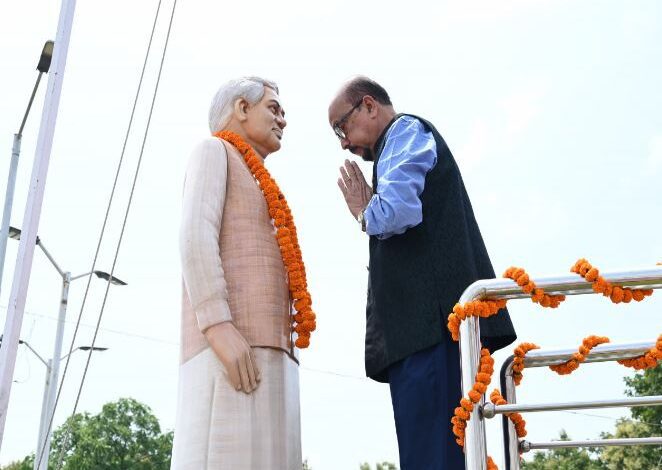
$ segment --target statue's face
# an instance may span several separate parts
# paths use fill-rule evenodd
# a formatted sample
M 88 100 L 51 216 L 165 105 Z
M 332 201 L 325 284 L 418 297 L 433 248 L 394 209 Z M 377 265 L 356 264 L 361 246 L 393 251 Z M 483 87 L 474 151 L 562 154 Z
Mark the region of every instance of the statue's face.
M 281 105 L 279 97 L 273 89 L 265 87 L 265 94 L 260 102 L 250 106 L 246 112 L 246 120 L 243 125 L 244 131 L 248 140 L 251 142 L 257 152 L 264 156 L 280 149 L 284 129 L 287 123 L 284 117 L 285 113 Z

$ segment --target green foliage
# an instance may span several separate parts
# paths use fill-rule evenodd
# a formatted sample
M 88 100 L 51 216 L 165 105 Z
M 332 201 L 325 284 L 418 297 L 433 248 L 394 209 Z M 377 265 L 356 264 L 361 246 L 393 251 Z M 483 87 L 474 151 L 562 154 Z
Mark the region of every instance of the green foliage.
M 577 449 L 559 449 L 546 452 L 538 452 L 534 454 L 533 460 L 522 463 L 522 469 L 529 470 L 568 470 L 572 469 L 585 470 L 625 470 L 662 469 L 662 446 L 625 446 L 623 447 L 606 447 L 596 451 L 589 451 Z M 631 409 L 632 419 L 624 419 L 618 420 L 614 433 L 602 433 L 601 438 L 624 438 L 662 436 L 662 407 L 657 407 L 636 407 Z M 625 378 L 627 396 L 637 396 L 662 395 L 662 366 L 636 374 L 631 378 Z M 563 431 L 560 438 L 567 439 L 567 435 Z
M 148 407 L 133 399 L 123 398 L 103 406 L 102 410 L 99 414 L 77 413 L 54 432 L 49 461 L 49 470 L 55 470 L 62 450 L 64 447 L 62 470 L 94 469 L 99 470 L 169 470 L 173 436 L 172 432 L 162 433 L 157 419 Z M 1 470 L 33 470 L 34 454 L 19 462 L 13 463 Z M 66 429 L 70 426 L 69 436 L 65 439 Z
M 655 368 L 646 370 L 642 373 L 637 373 L 633 378 L 625 378 L 626 387 L 626 395 L 631 396 L 641 396 L 658 395 L 662 394 L 662 367 L 659 366 Z M 655 407 L 636 407 L 631 409 L 632 417 L 637 420 L 657 426 L 657 432 L 659 433 L 662 422 L 662 407 L 659 406 Z
M 532 461 L 523 461 L 521 467 L 524 470 L 603 470 L 607 468 L 603 466 L 602 462 L 592 453 L 584 449 L 568 448 L 559 448 L 544 452 L 536 452 Z M 568 434 L 564 431 L 560 432 L 560 440 L 569 440 Z

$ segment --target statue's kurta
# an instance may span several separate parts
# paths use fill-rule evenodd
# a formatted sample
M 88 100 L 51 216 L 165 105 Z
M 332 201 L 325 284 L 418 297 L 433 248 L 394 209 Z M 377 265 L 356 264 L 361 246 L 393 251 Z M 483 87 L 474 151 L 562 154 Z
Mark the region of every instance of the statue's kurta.
M 199 145 L 192 155 L 185 179 L 180 242 L 183 278 L 181 356 L 178 407 L 171 469 L 301 470 L 301 460 L 298 367 L 292 346 L 290 309 L 291 305 L 284 266 L 264 197 L 240 154 L 232 146 L 217 138 L 209 138 Z M 204 333 L 210 326 L 230 320 L 252 348 L 263 379 L 251 395 L 235 390 L 229 382 L 223 366 L 207 343 Z

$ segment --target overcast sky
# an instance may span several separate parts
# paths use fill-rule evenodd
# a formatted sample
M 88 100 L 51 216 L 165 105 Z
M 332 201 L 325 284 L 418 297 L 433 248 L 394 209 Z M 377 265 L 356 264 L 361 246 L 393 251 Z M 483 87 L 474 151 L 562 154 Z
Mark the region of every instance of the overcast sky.
M 343 80 L 359 72 L 385 85 L 398 111 L 412 112 L 432 120 L 446 139 L 462 170 L 481 230 L 498 274 L 512 264 L 523 266 L 534 276 L 562 274 L 581 256 L 603 270 L 649 266 L 662 259 L 660 192 L 662 173 L 662 8 L 657 1 L 411 1 L 257 2 L 180 1 L 138 183 L 115 273 L 129 285 L 112 288 L 97 344 L 110 349 L 94 356 L 78 410 L 96 413 L 108 401 L 131 396 L 150 406 L 166 430 L 175 427 L 181 282 L 177 243 L 183 173 L 190 150 L 208 134 L 206 118 L 210 100 L 222 81 L 252 73 L 278 81 L 288 122 L 281 150 L 266 161 L 293 208 L 319 323 L 310 348 L 301 353 L 302 452 L 316 470 L 356 469 L 362 461 L 398 460 L 388 387 L 362 378 L 367 239 L 350 216 L 336 185 L 338 167 L 346 157 L 327 123 L 326 106 Z M 112 2 L 78 2 L 39 230 L 43 243 L 63 268 L 77 275 L 90 269 L 123 141 L 157 2 L 119 0 Z M 572 297 L 557 311 L 542 310 L 525 301 L 511 302 L 510 311 L 521 341 L 533 341 L 546 348 L 578 346 L 587 334 L 608 335 L 614 343 L 655 339 L 662 330 L 659 294 L 638 305 L 615 306 L 597 297 Z M 60 2 L 24 0 L 0 6 L 0 149 L 6 153 L 0 165 L 0 181 L 6 181 L 13 134 L 17 131 L 37 73 L 35 67 L 44 41 L 55 37 Z M 45 367 L 23 346 L 19 352 L 0 464 L 24 457 L 35 449 Z M 548 370 L 527 370 L 517 398 L 522 402 L 622 397 L 627 369 L 613 365 L 584 366 L 570 377 L 559 377 Z M 155 43 L 97 269 L 110 269 L 144 130 L 172 1 L 165 0 Z M 57 274 L 42 254 L 36 252 L 21 337 L 47 358 L 52 352 L 60 288 Z M 564 427 L 573 438 L 595 438 L 628 410 L 528 415 L 529 438 L 533 441 L 550 440 Z M 45 85 L 44 80 L 24 134 L 12 225 L 22 223 Z M 59 426 L 71 412 L 86 356 L 79 351 L 73 356 L 56 421 Z M 0 302 L 3 323 L 19 243 L 10 240 Z M 105 285 L 94 279 L 82 321 L 87 326 L 96 322 Z M 73 322 L 79 313 L 86 280 L 71 285 L 68 321 Z M 489 452 L 500 459 L 501 434 L 491 422 L 488 439 Z M 94 329 L 84 325 L 75 345 L 88 345 Z M 69 347 L 74 323 L 68 323 L 64 346 Z M 511 350 L 495 355 L 498 365 Z

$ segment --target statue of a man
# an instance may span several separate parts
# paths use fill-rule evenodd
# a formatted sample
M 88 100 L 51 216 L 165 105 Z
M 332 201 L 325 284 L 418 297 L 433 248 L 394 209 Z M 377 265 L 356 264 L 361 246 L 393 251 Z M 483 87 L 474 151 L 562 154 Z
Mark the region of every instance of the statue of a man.
M 273 208 L 274 199 L 287 205 L 283 197 L 269 197 L 266 188 L 273 180 L 263 180 L 266 170 L 262 165 L 264 157 L 280 149 L 286 123 L 276 84 L 258 77 L 245 77 L 228 82 L 219 89 L 210 107 L 209 124 L 213 137 L 205 139 L 193 151 L 185 176 L 180 239 L 180 247 L 183 277 L 183 293 L 178 405 L 171 469 L 260 470 L 300 470 L 302 466 L 301 449 L 298 362 L 294 349 L 292 298 L 307 309 L 297 321 L 309 320 L 307 328 L 297 327 L 299 347 L 307 346 L 314 320 L 305 283 L 288 263 L 294 255 L 288 257 L 282 230 L 275 221 L 283 211 Z M 291 285 L 298 279 L 301 284 Z

